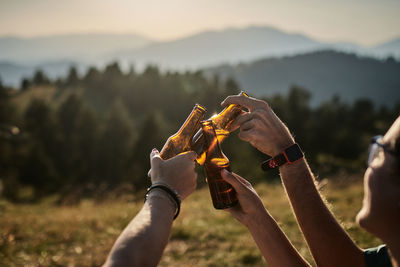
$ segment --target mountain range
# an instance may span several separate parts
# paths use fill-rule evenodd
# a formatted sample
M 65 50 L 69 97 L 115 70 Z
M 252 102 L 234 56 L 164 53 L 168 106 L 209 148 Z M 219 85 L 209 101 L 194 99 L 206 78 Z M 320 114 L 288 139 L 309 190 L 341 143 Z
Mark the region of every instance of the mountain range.
M 160 42 L 138 34 L 73 34 L 46 36 L 27 38 L 8 36 L 0 37 L 0 60 L 25 65 L 41 64 L 47 61 L 68 61 L 81 62 L 87 64 L 97 64 L 117 60 L 139 65 L 155 63 L 164 67 L 176 69 L 199 68 L 224 63 L 236 63 L 268 57 L 291 55 L 318 50 L 332 49 L 366 55 L 385 57 L 391 55 L 400 58 L 400 38 L 396 39 L 371 47 L 365 47 L 351 42 L 340 42 L 332 43 L 319 41 L 302 34 L 285 32 L 272 27 L 262 26 L 254 26 L 245 28 L 229 28 L 219 31 L 205 31 L 175 40 Z
M 194 70 L 203 69 L 209 75 L 216 72 L 224 77 L 231 76 L 237 80 L 248 90 L 257 95 L 286 91 L 290 85 L 297 84 L 315 91 L 313 101 L 319 101 L 334 94 L 343 94 L 352 99 L 357 95 L 363 96 L 375 90 L 387 87 L 391 95 L 399 88 L 398 78 L 392 78 L 399 75 L 397 59 L 400 59 L 400 38 L 371 47 L 365 47 L 354 43 L 344 42 L 331 43 L 319 41 L 302 34 L 285 32 L 275 28 L 253 26 L 245 28 L 230 28 L 219 31 L 207 31 L 175 40 L 161 42 L 136 34 L 83 34 L 48 36 L 30 38 L 0 37 L 0 79 L 5 84 L 18 87 L 22 78 L 32 76 L 36 69 L 41 69 L 52 79 L 66 74 L 71 65 L 75 65 L 82 74 L 91 64 L 100 67 L 112 61 L 119 61 L 123 69 L 127 69 L 131 65 L 140 70 L 148 64 L 155 64 L 164 70 Z M 377 102 L 382 103 L 394 100 L 389 97 L 377 96 Z
M 308 52 L 331 49 L 339 51 L 351 52 L 362 55 L 366 55 L 380 57 L 386 57 L 391 55 L 400 57 L 400 38 L 374 47 L 364 47 L 355 43 L 345 42 L 338 42 L 332 43 L 322 42 L 311 38 L 305 35 L 294 33 L 289 33 L 270 27 L 256 27 L 254 26 L 243 29 L 231 28 L 220 31 L 210 31 L 204 32 L 177 40 L 167 42 L 153 43 L 138 49 L 133 49 L 117 52 L 109 55 L 109 59 L 117 59 L 122 62 L 134 62 L 140 66 L 150 63 L 154 63 L 163 68 L 183 70 L 186 69 L 197 69 L 223 63 L 229 63 L 233 64 L 242 62 L 246 62 L 262 58 L 293 55 Z
M 123 49 L 137 49 L 146 45 L 154 41 L 137 34 L 99 34 L 91 33 L 89 34 L 73 34 L 61 35 L 45 36 L 29 38 L 25 38 L 9 36 L 0 37 L 0 61 L 6 61 L 30 66 L 40 64 L 50 61 L 78 61 L 88 63 L 93 63 L 100 62 L 106 54 Z
M 231 77 L 238 81 L 242 89 L 255 96 L 271 96 L 277 94 L 286 94 L 292 86 L 299 86 L 309 90 L 312 96 L 310 103 L 314 106 L 335 96 L 339 96 L 343 100 L 348 103 L 360 98 L 368 98 L 378 105 L 391 106 L 400 103 L 400 62 L 391 58 L 384 60 L 378 60 L 374 58 L 358 56 L 353 54 L 328 50 L 284 57 L 264 59 L 252 62 L 235 65 L 223 65 L 206 69 L 205 74 L 209 76 L 217 75 L 224 80 Z

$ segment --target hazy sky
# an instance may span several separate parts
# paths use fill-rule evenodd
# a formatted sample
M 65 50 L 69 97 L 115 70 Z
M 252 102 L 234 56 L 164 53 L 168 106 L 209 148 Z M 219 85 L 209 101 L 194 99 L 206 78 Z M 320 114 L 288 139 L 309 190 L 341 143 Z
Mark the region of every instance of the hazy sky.
M 270 25 L 286 31 L 303 33 L 320 40 L 331 41 L 350 41 L 365 45 L 371 45 L 386 41 L 400 36 L 400 0 L 272 0 L 153 0 L 70 0 L 66 1 L 58 0 L 0 0 L 0 35 L 12 35 L 29 36 L 70 33 L 105 32 L 132 33 L 139 33 L 158 40 L 167 40 L 177 38 L 204 30 L 225 28 L 230 26 L 237 27 L 243 27 L 251 25 Z

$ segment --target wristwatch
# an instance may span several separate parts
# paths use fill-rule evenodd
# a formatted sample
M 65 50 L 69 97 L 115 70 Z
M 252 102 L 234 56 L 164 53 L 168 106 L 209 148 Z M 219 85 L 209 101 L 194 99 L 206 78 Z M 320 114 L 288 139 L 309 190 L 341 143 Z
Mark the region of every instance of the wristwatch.
M 283 165 L 287 163 L 288 164 L 292 164 L 296 162 L 304 157 L 304 155 L 301 149 L 297 143 L 296 143 L 292 145 L 283 150 L 280 154 L 263 162 L 262 161 L 261 168 L 265 171 L 267 171 Z

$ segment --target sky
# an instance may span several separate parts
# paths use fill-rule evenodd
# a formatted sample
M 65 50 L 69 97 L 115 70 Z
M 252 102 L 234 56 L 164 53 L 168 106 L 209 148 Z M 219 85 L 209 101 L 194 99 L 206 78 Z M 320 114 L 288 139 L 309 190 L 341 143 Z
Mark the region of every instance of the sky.
M 375 45 L 392 39 L 400 37 L 400 0 L 272 0 L 144 0 L 140 1 L 132 0 L 0 0 L 0 35 L 11 35 L 27 37 L 58 34 L 95 32 L 100 33 L 136 33 L 144 35 L 152 39 L 162 41 L 175 39 L 206 30 L 219 30 L 230 27 L 245 27 L 253 25 L 264 26 L 271 26 L 289 32 L 302 33 L 320 41 L 348 41 L 367 46 Z

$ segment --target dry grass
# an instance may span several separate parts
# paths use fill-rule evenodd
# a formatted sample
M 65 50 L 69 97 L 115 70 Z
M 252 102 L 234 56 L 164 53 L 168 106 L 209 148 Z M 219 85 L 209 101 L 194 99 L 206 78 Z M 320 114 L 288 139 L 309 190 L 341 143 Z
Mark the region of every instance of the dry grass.
M 79 206 L 67 207 L 58 207 L 46 202 L 38 204 L 12 204 L 0 201 L 0 266 L 98 266 L 103 263 L 114 241 L 124 227 L 141 207 L 141 201 L 127 203 L 121 200 L 115 200 L 95 205 L 92 201 L 83 201 Z M 196 192 L 183 203 L 182 213 L 173 226 L 171 238 L 159 266 L 266 266 L 248 231 L 226 212 L 213 210 L 208 191 L 204 188 Z M 365 247 L 377 245 L 380 241 L 359 228 L 354 222 L 354 218 L 361 205 L 362 193 L 361 177 L 358 181 L 347 182 L 331 181 L 323 189 L 323 194 L 331 204 L 337 217 L 360 246 Z M 284 192 L 280 184 L 259 184 L 256 188 L 270 212 L 280 224 L 293 243 L 307 259 L 311 260 L 310 255 L 293 216 Z

